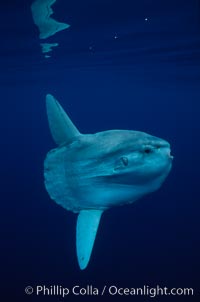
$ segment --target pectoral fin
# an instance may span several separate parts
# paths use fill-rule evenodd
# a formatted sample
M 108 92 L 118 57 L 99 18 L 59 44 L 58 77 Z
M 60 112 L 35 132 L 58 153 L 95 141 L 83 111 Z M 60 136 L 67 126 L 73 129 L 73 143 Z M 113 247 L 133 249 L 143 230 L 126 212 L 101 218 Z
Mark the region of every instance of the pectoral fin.
M 82 270 L 86 268 L 88 263 L 89 262 L 93 247 L 100 220 L 103 211 L 99 210 L 82 210 L 78 215 L 76 231 L 76 245 L 78 261 L 79 265 Z
M 70 119 L 66 113 L 58 102 L 52 95 L 48 94 L 47 93 L 46 99 L 46 103 L 48 120 L 51 133 L 54 140 L 56 144 L 60 145 L 64 143 L 69 143 L 76 137 L 80 135 L 80 133 Z

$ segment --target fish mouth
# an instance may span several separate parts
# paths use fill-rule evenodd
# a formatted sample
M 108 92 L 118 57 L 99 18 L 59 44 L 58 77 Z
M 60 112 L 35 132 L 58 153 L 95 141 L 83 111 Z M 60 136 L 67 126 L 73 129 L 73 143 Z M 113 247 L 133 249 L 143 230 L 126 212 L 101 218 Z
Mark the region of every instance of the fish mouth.
M 171 153 L 171 149 L 169 148 L 167 148 L 165 152 L 166 152 L 167 157 L 172 161 L 174 158 L 174 157 Z
M 162 151 L 163 153 L 167 155 L 167 157 L 171 160 L 173 160 L 174 156 L 171 154 L 171 150 L 170 145 L 167 141 L 163 140 L 159 140 L 155 139 L 155 140 L 150 141 L 148 145 L 144 145 L 143 148 L 144 149 L 147 151 L 148 151 L 148 147 L 150 147 L 150 149 Z
M 171 150 L 169 150 L 167 154 L 169 158 L 169 159 L 173 160 L 174 158 L 173 154 L 172 156 L 171 154 Z

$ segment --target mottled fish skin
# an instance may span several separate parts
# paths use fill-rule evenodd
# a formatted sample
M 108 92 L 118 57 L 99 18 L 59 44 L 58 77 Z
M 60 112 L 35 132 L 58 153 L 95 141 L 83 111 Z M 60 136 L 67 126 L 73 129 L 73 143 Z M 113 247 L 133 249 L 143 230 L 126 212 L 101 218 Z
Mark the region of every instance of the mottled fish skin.
M 79 137 L 74 141 L 69 144 L 63 145 L 49 152 L 45 161 L 45 183 L 47 190 L 52 198 L 66 209 L 74 212 L 78 212 L 82 209 L 105 209 L 116 206 L 133 202 L 144 195 L 158 189 L 170 171 L 172 159 L 170 155 L 170 145 L 165 141 L 142 132 L 121 130 L 100 132 L 93 135 L 84 135 Z
M 103 211 L 112 207 L 121 205 L 130 204 L 149 193 L 159 189 L 169 173 L 171 169 L 173 157 L 170 154 L 170 144 L 164 140 L 143 132 L 128 130 L 112 130 L 91 134 L 84 135 L 80 133 L 61 106 L 51 95 L 47 95 L 47 113 L 51 132 L 54 140 L 58 147 L 50 151 L 47 155 L 44 164 L 44 170 L 45 186 L 51 198 L 65 209 L 75 212 L 80 213 L 77 225 L 77 254 L 80 268 L 84 269 L 87 265 L 89 261 L 101 216 Z

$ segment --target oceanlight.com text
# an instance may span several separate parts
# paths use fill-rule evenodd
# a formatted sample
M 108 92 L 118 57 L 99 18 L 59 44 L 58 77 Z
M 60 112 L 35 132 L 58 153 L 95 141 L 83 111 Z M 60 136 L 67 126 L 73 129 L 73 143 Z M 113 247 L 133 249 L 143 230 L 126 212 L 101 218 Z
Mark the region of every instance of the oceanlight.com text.
M 25 288 L 25 292 L 27 295 L 44 296 L 58 296 L 64 298 L 71 295 L 78 296 L 120 296 L 144 296 L 148 297 L 153 298 L 160 296 L 193 296 L 194 292 L 193 288 L 176 288 L 160 287 L 159 285 L 152 287 L 148 285 L 144 285 L 143 287 L 121 287 L 114 285 L 105 285 L 102 287 L 97 287 L 93 285 L 84 285 L 86 286 L 75 285 L 71 287 L 66 287 L 59 285 L 53 285 L 49 286 L 41 285 L 34 286 L 36 287 L 28 286 Z

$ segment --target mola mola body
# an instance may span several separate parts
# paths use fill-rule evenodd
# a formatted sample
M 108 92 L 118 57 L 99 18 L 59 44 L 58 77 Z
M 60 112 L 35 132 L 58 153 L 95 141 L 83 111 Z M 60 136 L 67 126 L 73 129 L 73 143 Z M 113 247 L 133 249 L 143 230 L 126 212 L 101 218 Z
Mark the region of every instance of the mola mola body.
M 124 130 L 112 130 L 91 134 L 81 134 L 72 122 L 64 110 L 52 95 L 47 95 L 46 99 L 48 120 L 53 139 L 58 146 L 47 154 L 44 165 L 44 170 L 45 186 L 51 198 L 57 203 L 67 210 L 78 213 L 76 232 L 76 246 L 78 262 L 81 269 L 85 269 L 89 261 L 93 247 L 101 216 L 105 210 L 115 206 L 130 204 L 147 194 L 159 189 L 165 179 L 170 171 L 172 163 L 172 157 L 170 153 L 170 147 L 169 143 L 162 139 L 155 137 L 143 132 Z

